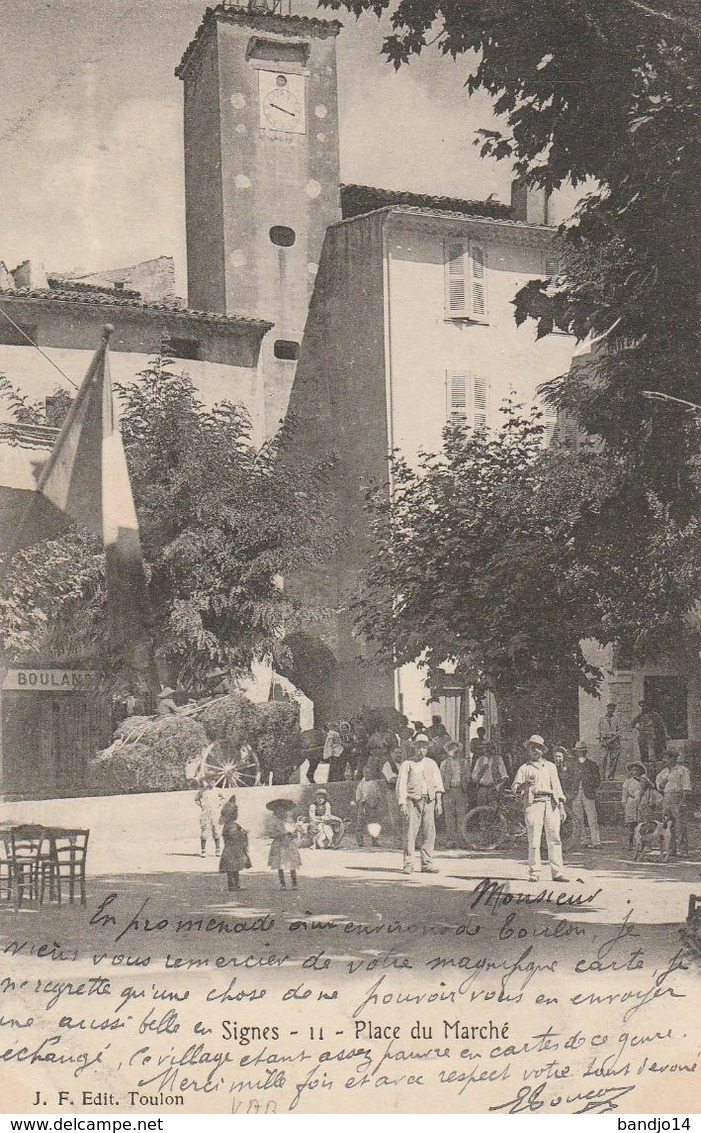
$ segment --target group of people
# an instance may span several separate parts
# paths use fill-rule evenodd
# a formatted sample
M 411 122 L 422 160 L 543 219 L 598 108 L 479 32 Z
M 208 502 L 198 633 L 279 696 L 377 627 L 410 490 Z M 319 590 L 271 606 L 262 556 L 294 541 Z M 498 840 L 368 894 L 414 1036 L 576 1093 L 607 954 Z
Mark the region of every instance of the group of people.
M 655 710 L 648 699 L 644 698 L 639 701 L 639 710 L 630 723 L 631 728 L 635 733 L 641 762 L 645 765 L 665 758 L 669 736 L 668 729 L 660 713 Z M 622 727 L 615 702 L 608 702 L 605 713 L 599 720 L 598 736 L 604 755 L 602 766 L 603 778 L 609 780 L 615 779 L 622 748 Z
M 493 803 L 496 791 L 508 785 L 511 779 L 504 760 L 486 739 L 483 728 L 471 744 L 471 762 L 465 754 L 462 745 L 449 739 L 444 746 L 442 761 L 431 754 L 431 739 L 426 732 L 415 735 L 394 774 L 386 782 L 403 821 L 404 871 L 414 871 L 417 847 L 422 872 L 434 872 L 433 859 L 436 837 L 436 819 L 444 816 L 447 847 L 455 845 L 471 797 L 479 806 Z M 541 843 L 544 832 L 553 880 L 565 880 L 560 830 L 569 806 L 574 827 L 572 843 L 596 850 L 602 848 L 596 800 L 603 779 L 598 763 L 590 757 L 586 742 L 578 740 L 571 755 L 563 746 L 554 749 L 552 762 L 545 758 L 547 749 L 543 737 L 534 733 L 526 743 L 526 757 L 514 773 L 511 789 L 522 801 L 527 835 L 530 880 L 538 880 L 541 870 Z M 628 765 L 621 796 L 622 817 L 628 831 L 630 848 L 645 833 L 641 828 L 648 822 L 667 823 L 670 854 L 688 851 L 686 816 L 691 795 L 691 778 L 682 753 L 672 753 L 652 780 L 644 764 L 636 761 Z M 356 792 L 358 842 L 362 845 L 364 825 L 378 814 L 382 795 L 367 768 Z
M 466 754 L 463 745 L 452 739 L 438 715 L 425 730 L 419 722 L 402 728 L 403 734 L 381 728 L 361 739 L 356 732 L 327 727 L 325 761 L 341 770 L 328 779 L 354 780 L 353 801 L 357 845 L 379 845 L 380 832 L 386 825 L 402 846 L 404 872 L 410 874 L 418 866 L 422 872 L 435 873 L 436 820 L 443 816 L 446 848 L 460 846 L 463 818 L 472 806 L 493 804 L 498 791 L 508 786 L 521 799 L 528 842 L 529 878 L 537 881 L 542 870 L 541 844 L 544 833 L 553 880 L 565 880 L 560 828 L 568 813 L 574 826 L 573 842 L 595 850 L 601 847 L 597 798 L 603 779 L 615 775 L 619 757 L 614 705 L 606 706 L 608 744 L 604 744 L 603 774 L 584 741 L 578 741 L 571 752 L 559 745 L 548 759 L 544 738 L 534 733 L 525 744 L 525 755 L 511 761 L 511 770 L 480 727 Z M 619 802 L 631 849 L 645 823 L 665 822 L 670 833 L 672 854 L 688 849 L 686 815 L 691 792 L 690 775 L 683 756 L 672 752 L 658 770 L 640 760 L 628 763 Z M 289 872 L 291 885 L 296 888 L 301 821 L 311 846 L 321 850 L 335 845 L 335 833 L 342 820 L 333 814 L 327 789 L 318 785 L 305 818 L 295 817 L 296 803 L 282 799 L 270 805 L 280 829 L 271 843 L 269 862 L 285 888 L 285 871 Z M 247 835 L 238 824 L 235 800 L 224 801 L 224 793 L 205 782 L 196 795 L 200 811 L 201 854 L 205 855 L 207 839 L 211 838 L 231 889 L 240 888 L 239 872 L 250 866 Z

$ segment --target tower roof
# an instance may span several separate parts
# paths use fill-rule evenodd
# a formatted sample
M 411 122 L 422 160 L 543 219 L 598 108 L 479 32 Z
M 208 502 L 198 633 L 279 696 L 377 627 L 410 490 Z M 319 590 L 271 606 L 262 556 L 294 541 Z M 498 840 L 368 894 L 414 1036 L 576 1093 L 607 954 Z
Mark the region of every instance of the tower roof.
M 224 23 L 237 25 L 260 31 L 289 36 L 312 35 L 324 38 L 337 35 L 343 26 L 338 20 L 324 20 L 316 18 L 273 12 L 243 2 L 239 4 L 222 3 L 213 8 L 208 7 L 191 43 L 187 47 L 179 64 L 175 70 L 176 77 L 183 79 L 190 60 L 201 38 L 218 23 Z

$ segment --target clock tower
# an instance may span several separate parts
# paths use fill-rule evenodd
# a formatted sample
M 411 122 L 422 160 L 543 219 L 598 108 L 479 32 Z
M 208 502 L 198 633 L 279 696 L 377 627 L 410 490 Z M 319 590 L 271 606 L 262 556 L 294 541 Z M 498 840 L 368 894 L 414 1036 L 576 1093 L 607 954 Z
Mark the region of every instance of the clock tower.
M 326 227 L 340 220 L 338 118 L 335 40 L 341 26 L 338 22 L 281 14 L 279 1 L 253 0 L 237 5 L 226 3 L 209 9 L 175 73 L 184 83 L 184 144 L 189 307 L 270 320 L 275 324 L 264 340 L 261 358 L 264 403 L 259 408 L 267 435 L 274 433 L 285 413 Z

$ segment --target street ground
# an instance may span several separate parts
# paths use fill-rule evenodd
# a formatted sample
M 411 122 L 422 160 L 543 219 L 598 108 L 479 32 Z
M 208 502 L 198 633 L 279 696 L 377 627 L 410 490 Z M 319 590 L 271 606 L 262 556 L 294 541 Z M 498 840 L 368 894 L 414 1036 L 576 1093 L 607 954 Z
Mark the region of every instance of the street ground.
M 268 841 L 251 839 L 252 869 L 242 874 L 243 892 L 228 894 L 213 852 L 202 859 L 195 815 L 191 827 L 165 841 L 155 820 L 137 844 L 101 838 L 90 857 L 87 906 L 0 907 L 1 972 L 0 1019 L 32 1017 L 33 1031 L 65 1051 L 100 1049 L 100 1060 L 81 1071 L 47 1071 L 47 1086 L 77 1091 L 100 1089 L 120 1107 L 163 1109 L 182 1096 L 186 1112 L 241 1112 L 240 1104 L 301 1112 L 486 1111 L 493 1105 L 510 1112 L 670 1112 L 659 1091 L 672 1089 L 682 1110 L 689 1107 L 696 1046 L 681 1023 L 693 1019 L 693 961 L 681 948 L 679 933 L 690 894 L 701 891 L 698 860 L 631 862 L 621 831 L 603 829 L 603 850 L 566 853 L 567 883 L 528 883 L 524 840 L 489 855 L 437 849 L 438 874 L 403 874 L 401 853 L 389 847 L 358 849 L 350 830 L 339 851 L 304 850 L 298 890 L 281 890 L 267 864 Z M 18 1068 L 0 1060 L 0 1088 L 10 1085 L 18 1112 L 28 1108 L 29 1093 L 39 1088 L 42 1067 Z M 461 1024 L 507 1026 L 509 1042 L 469 1041 L 444 1027 Z M 103 998 L 85 1001 L 75 982 L 109 976 L 110 985 Z M 260 1041 L 235 1038 L 249 1026 L 268 1027 Z

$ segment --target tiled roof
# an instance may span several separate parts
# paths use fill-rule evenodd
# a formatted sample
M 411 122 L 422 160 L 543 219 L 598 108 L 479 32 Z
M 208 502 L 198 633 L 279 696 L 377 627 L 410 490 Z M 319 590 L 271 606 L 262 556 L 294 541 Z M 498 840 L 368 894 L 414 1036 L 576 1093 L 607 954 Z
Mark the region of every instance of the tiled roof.
M 450 197 L 438 196 L 352 184 L 341 185 L 341 209 L 343 218 L 347 219 L 386 207 L 397 205 L 421 208 L 441 212 L 448 212 L 458 215 L 480 216 L 495 219 L 509 219 L 511 215 L 510 207 L 498 201 L 468 200 Z
M 211 312 L 193 310 L 172 304 L 141 301 L 124 297 L 118 293 L 73 291 L 69 290 L 35 290 L 25 288 L 0 291 L 0 303 L 5 299 L 14 299 L 76 305 L 126 311 L 149 316 L 166 316 L 173 319 L 187 322 L 194 321 L 205 323 L 225 329 L 233 329 L 243 327 L 257 329 L 264 333 L 272 327 L 272 322 L 236 315 L 227 315 Z
M 200 39 L 209 27 L 219 21 L 234 24 L 242 24 L 253 29 L 285 35 L 315 34 L 324 37 L 337 34 L 344 26 L 337 20 L 324 20 L 296 15 L 284 15 L 266 12 L 252 12 L 248 8 L 220 4 L 214 8 L 208 7 L 191 43 L 187 47 L 179 64 L 174 71 L 177 78 L 184 78 L 184 73 Z
M 0 426 L 0 443 L 32 449 L 48 448 L 52 447 L 59 433 L 59 429 L 46 426 L 35 425 L 19 422 L 1 421 Z
M 398 204 L 390 205 L 346 218 L 330 226 L 330 230 L 340 228 L 362 222 L 373 217 L 405 216 L 409 218 L 413 216 L 446 222 L 452 222 L 454 227 L 458 221 L 462 226 L 471 225 L 473 228 L 487 230 L 490 238 L 498 239 L 502 242 L 512 241 L 517 244 L 535 247 L 548 248 L 556 238 L 558 230 L 554 227 L 506 219 L 496 218 L 464 212 L 451 211 Z
M 502 228 L 544 234 L 554 238 L 557 234 L 557 227 L 549 226 L 499 217 L 491 217 L 473 213 L 421 207 L 406 205 L 391 206 L 387 211 L 460 220 L 471 220 L 478 223 L 494 225 Z
M 48 274 L 49 289 L 63 291 L 70 290 L 71 292 L 113 296 L 116 290 L 114 286 L 85 283 L 79 280 L 72 280 L 58 275 Z M 124 288 L 119 291 L 119 297 L 137 300 L 141 300 L 141 292 Z

